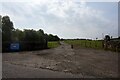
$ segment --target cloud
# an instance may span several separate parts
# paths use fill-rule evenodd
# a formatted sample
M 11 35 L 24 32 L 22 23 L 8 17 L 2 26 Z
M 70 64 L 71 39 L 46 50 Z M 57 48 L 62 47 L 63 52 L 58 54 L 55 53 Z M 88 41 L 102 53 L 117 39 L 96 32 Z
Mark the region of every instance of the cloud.
M 38 1 L 28 2 L 24 2 L 7 3 L 3 3 L 2 6 L 2 15 L 4 15 L 6 14 L 10 16 L 15 25 L 15 27 L 23 29 L 26 28 L 32 28 L 37 29 L 42 28 L 45 32 L 50 33 L 56 34 L 61 37 L 66 38 L 82 38 L 80 37 L 87 38 L 94 38 L 98 37 L 101 38 L 102 33 L 107 34 L 105 33 L 110 33 L 111 35 L 116 36 L 117 34 L 117 27 L 112 27 L 117 25 L 116 21 L 113 21 L 108 18 L 105 16 L 106 12 L 102 10 L 96 9 L 87 5 L 88 3 L 84 1 L 80 2 L 73 0 L 50 0 L 52 1 L 46 0 L 39 0 L 41 1 L 36 0 Z

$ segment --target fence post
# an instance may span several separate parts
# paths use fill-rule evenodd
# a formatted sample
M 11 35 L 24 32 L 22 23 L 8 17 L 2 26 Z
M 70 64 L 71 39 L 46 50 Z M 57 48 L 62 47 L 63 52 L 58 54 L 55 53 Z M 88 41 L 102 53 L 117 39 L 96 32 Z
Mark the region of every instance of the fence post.
M 118 52 L 118 44 L 116 47 L 116 52 Z
M 91 47 L 91 41 L 90 43 L 90 49 Z
M 85 48 L 86 46 L 86 39 L 85 41 Z

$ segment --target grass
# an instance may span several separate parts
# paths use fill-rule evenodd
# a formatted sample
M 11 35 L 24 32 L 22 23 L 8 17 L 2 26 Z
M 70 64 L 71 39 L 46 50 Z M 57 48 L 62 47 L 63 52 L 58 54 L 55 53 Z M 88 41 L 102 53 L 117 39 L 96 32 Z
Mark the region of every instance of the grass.
M 50 41 L 52 42 L 48 42 L 48 48 L 55 48 L 59 46 L 60 45 L 58 41 Z
M 88 40 L 67 40 L 63 41 L 69 44 L 77 45 L 77 46 L 89 48 L 102 49 L 103 48 L 102 45 L 102 41 L 96 40 L 90 40 L 92 41 Z

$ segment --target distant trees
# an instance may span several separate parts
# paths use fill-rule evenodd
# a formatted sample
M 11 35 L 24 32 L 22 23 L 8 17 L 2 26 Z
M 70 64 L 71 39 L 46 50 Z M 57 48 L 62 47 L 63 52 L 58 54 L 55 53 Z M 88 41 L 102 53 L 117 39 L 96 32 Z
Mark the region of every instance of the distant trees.
M 10 50 L 9 47 L 10 49 L 10 44 L 15 42 L 20 43 L 20 50 L 35 50 L 47 48 L 47 42 L 50 41 L 58 41 L 59 39 L 59 38 L 56 34 L 55 36 L 51 34 L 47 35 L 49 34 L 43 33 L 45 32 L 41 29 L 37 30 L 38 31 L 31 29 L 24 29 L 23 31 L 18 29 L 14 29 L 13 24 L 9 17 L 10 16 L 6 16 L 2 17 L 2 40 L 3 46 L 2 44 L 3 52 L 5 51 L 9 51 Z
M 56 35 L 49 34 L 48 37 L 48 41 L 59 41 L 61 39 Z

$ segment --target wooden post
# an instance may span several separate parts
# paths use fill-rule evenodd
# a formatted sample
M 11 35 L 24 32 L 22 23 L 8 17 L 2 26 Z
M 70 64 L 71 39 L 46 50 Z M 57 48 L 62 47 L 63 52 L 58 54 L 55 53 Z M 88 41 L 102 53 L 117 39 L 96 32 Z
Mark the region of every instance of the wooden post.
M 85 48 L 86 46 L 86 39 L 85 41 Z
M 72 50 L 73 49 L 73 45 L 71 45 Z
M 118 44 L 116 47 L 116 52 L 118 52 Z
M 89 48 L 91 48 L 91 42 L 88 43 L 90 43 Z

